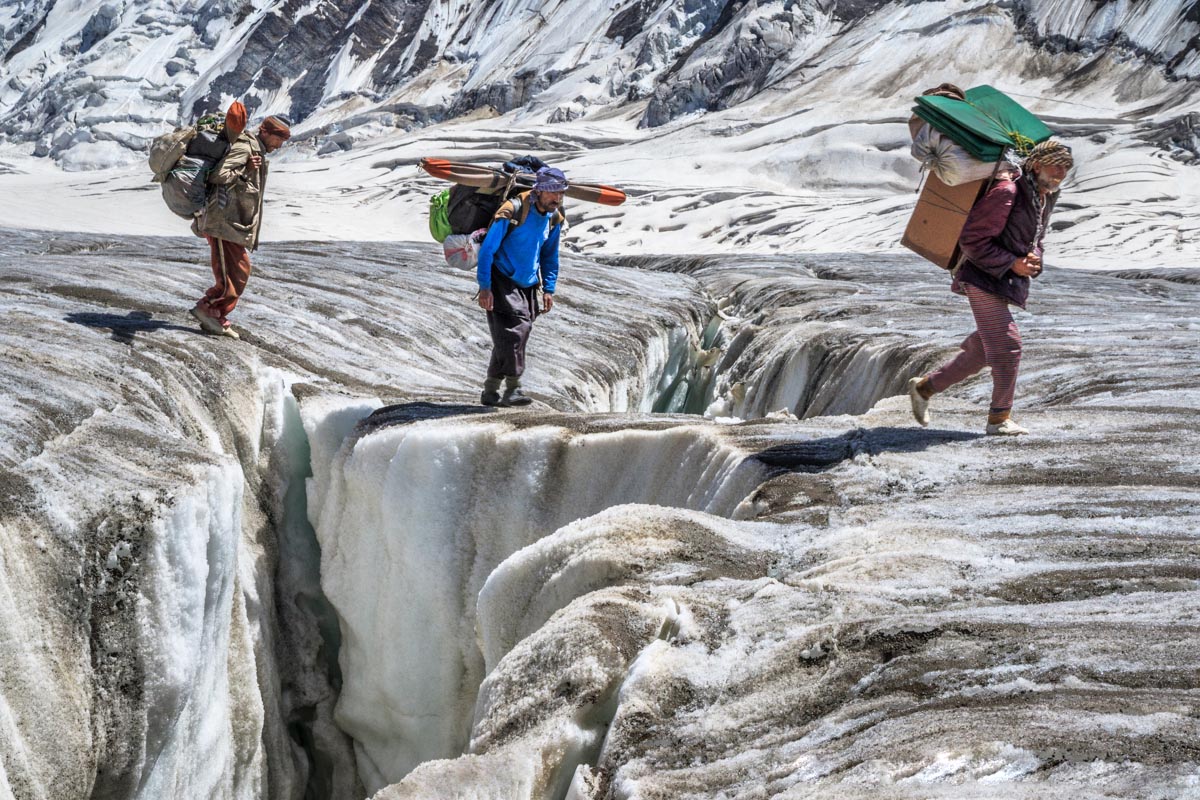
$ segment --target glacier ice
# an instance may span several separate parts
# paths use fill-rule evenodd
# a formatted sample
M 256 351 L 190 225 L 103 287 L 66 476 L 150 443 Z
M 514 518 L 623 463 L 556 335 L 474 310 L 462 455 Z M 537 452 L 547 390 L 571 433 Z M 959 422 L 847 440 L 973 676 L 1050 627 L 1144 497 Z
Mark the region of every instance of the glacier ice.
M 117 796 L 301 797 L 309 784 L 338 797 L 363 797 L 352 741 L 335 725 L 337 624 L 319 585 L 316 538 L 306 519 L 327 497 L 306 487 L 329 481 L 329 465 L 354 424 L 381 404 L 373 395 L 443 397 L 456 390 L 443 365 L 487 362 L 468 292 L 417 251 L 409 258 L 390 247 L 311 250 L 299 244 L 280 262 L 260 259 L 256 277 L 262 339 L 242 351 L 219 348 L 170 314 L 204 284 L 206 269 L 189 240 L 124 240 L 6 232 L 0 242 L 7 263 L 38 263 L 32 273 L 6 272 L 8 318 L 20 323 L 3 331 L 0 460 L 0 529 L 7 564 L 0 574 L 6 648 L 0 659 L 0 724 L 4 781 L 19 798 L 65 798 L 101 792 Z M 577 273 L 579 297 L 558 307 L 533 355 L 541 365 L 530 389 L 563 407 L 633 407 L 653 402 L 655 381 L 623 372 L 670 356 L 673 338 L 658 331 L 691 330 L 701 319 L 707 302 L 686 278 L 665 279 L 644 294 L 661 299 L 601 344 L 572 332 L 584 318 L 603 326 L 614 295 L 638 284 L 637 272 Z M 423 280 L 447 314 L 406 318 L 381 338 L 384 309 Z M 364 270 L 328 293 L 310 288 L 351 252 Z M 364 305 L 326 319 L 327 309 L 357 280 Z M 397 341 L 428 344 L 395 360 Z M 328 340 L 309 335 L 316 319 L 328 330 Z M 396 283 L 394 270 L 408 260 L 404 281 Z M 457 326 L 457 340 L 435 336 Z
M 1101 789 L 1131 797 L 1187 796 L 1193 774 L 1196 571 L 1196 284 L 1190 271 L 1048 272 L 1022 322 L 1027 344 L 1018 410 L 1035 435 L 1014 443 L 980 436 L 986 377 L 937 398 L 931 429 L 913 427 L 895 373 L 920 370 L 945 355 L 969 323 L 965 306 L 913 258 L 835 254 L 644 260 L 613 267 L 572 258 L 564 272 L 564 302 L 538 324 L 527 383 L 547 409 L 476 416 L 471 368 L 487 351 L 463 278 L 436 266 L 436 250 L 376 243 L 276 244 L 261 249 L 239 344 L 203 338 L 183 315 L 207 268 L 191 241 L 7 232 L 0 239 L 9 280 L 2 343 L 0 571 L 0 736 L 5 790 L 18 797 L 150 796 L 195 791 L 214 797 L 297 797 L 313 786 L 334 797 L 427 797 L 432 790 L 477 797 L 798 795 L 840 798 L 882 788 L 898 797 L 1080 797 Z M 637 414 L 703 373 L 686 406 L 727 403 L 747 421 L 720 425 L 697 416 Z M 635 313 L 611 314 L 614 297 L 645 297 Z
M 89 797 L 395 798 L 858 797 L 1197 797 L 1197 413 L 1196 18 L 1194 2 L 864 3 L 723 2 L 413 3 L 272 4 L 15 0 L 0 8 L 0 215 L 8 225 L 95 233 L 0 232 L 0 433 L 0 797 L 64 800 Z M 937 399 L 933 428 L 914 430 L 900 393 L 904 381 L 950 353 L 970 321 L 937 272 L 894 250 L 918 177 L 902 124 L 912 94 L 943 79 L 1000 85 L 1049 121 L 1079 154 L 1080 168 L 1054 220 L 1052 262 L 1021 325 L 1028 343 L 1018 397 L 1029 440 L 999 443 L 979 436 L 986 376 Z M 632 200 L 620 209 L 576 206 L 560 302 L 533 335 L 527 388 L 544 406 L 523 414 L 470 416 L 488 346 L 468 277 L 438 268 L 436 248 L 375 241 L 424 239 L 424 207 L 437 182 L 413 173 L 417 157 L 450 151 L 488 162 L 533 150 L 578 175 L 628 187 Z M 184 234 L 148 182 L 141 154 L 152 137 L 234 96 L 297 121 L 295 142 L 274 160 L 265 245 L 241 309 L 248 336 L 239 344 L 201 338 L 183 312 L 208 278 L 202 244 L 129 234 Z M 1110 276 L 1058 268 L 1090 265 L 1121 268 Z

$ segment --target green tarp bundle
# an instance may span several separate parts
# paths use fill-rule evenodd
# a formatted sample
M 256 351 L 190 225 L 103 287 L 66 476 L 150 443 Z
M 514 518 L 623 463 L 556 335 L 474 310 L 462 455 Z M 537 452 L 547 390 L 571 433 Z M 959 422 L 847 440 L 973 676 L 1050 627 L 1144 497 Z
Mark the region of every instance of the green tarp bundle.
M 912 110 L 916 115 L 949 137 L 974 157 L 985 162 L 994 162 L 1001 159 L 1005 150 L 1011 148 L 1024 155 L 1032 145 L 1050 138 L 1053 132 L 1035 116 L 1006 95 L 990 86 L 984 85 L 966 90 L 966 102 L 946 97 L 925 95 L 916 98 L 917 106 Z

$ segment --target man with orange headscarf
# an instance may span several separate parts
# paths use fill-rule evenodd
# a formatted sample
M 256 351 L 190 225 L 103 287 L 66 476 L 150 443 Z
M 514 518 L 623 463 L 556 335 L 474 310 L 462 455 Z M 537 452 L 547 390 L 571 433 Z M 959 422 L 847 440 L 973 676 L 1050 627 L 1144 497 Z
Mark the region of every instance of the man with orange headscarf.
M 193 232 L 209 241 L 214 283 L 190 312 L 205 332 L 237 339 L 238 335 L 227 318 L 236 306 L 249 279 L 251 267 L 248 251 L 256 249 L 258 245 L 268 164 L 263 155 L 278 149 L 291 135 L 288 125 L 278 117 L 270 116 L 262 122 L 256 134 L 238 130 L 227 120 L 226 131 L 236 136 L 229 151 L 213 170 L 208 179 L 211 189 L 204 211 L 193 223 Z

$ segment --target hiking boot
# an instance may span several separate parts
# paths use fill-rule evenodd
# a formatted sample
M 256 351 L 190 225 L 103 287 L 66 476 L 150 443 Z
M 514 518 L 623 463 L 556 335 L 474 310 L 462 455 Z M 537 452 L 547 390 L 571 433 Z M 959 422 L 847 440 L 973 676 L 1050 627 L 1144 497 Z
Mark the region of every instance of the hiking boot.
M 484 389 L 480 397 L 480 401 L 481 405 L 493 407 L 501 405 L 502 398 L 500 393 L 498 390 L 488 389 Z
M 199 303 L 188 312 L 199 322 L 202 331 L 214 335 L 224 335 L 224 330 L 219 321 L 215 318 L 209 315 Z
M 923 379 L 915 377 L 908 380 L 907 389 L 910 400 L 912 413 L 917 422 L 922 426 L 928 426 L 930 421 L 929 406 L 929 400 L 920 394 L 918 386 Z
M 998 423 L 990 423 L 986 425 L 985 431 L 987 435 L 1010 436 L 1023 435 L 1030 432 L 1016 423 L 1011 419 L 1006 419 L 1002 422 Z
M 532 399 L 523 393 L 519 387 L 512 387 L 506 389 L 500 401 L 500 405 L 505 407 L 524 406 L 528 405 L 532 403 Z

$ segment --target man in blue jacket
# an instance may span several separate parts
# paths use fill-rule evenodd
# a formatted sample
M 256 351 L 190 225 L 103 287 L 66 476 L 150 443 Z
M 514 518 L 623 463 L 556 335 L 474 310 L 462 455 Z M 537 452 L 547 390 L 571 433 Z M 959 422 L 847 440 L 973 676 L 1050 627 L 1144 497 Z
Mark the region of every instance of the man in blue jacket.
M 505 202 L 497 212 L 479 251 L 477 269 L 478 305 L 486 311 L 493 347 L 480 402 L 487 406 L 522 406 L 532 402 L 520 389 L 520 379 L 524 371 L 526 347 L 533 323 L 539 313 L 549 312 L 553 306 L 559 263 L 559 243 L 564 217 L 560 209 L 568 182 L 562 171 L 548 166 L 538 170 L 533 189 Z M 542 307 L 538 309 L 537 292 L 540 286 L 544 293 Z

